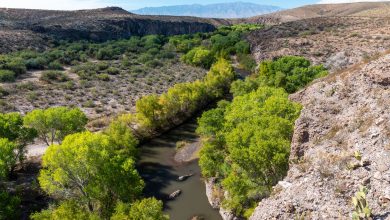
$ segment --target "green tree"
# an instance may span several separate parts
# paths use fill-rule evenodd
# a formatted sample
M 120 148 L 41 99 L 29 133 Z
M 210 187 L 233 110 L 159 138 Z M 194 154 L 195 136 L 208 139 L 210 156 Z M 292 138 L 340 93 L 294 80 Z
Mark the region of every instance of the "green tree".
M 39 109 L 29 112 L 24 118 L 24 125 L 28 127 L 32 128 L 36 130 L 40 139 L 44 141 L 48 145 L 52 144 L 55 142 L 61 143 L 65 136 L 74 133 L 78 132 L 83 131 L 88 120 L 84 113 L 80 109 L 76 108 L 71 109 L 66 107 L 54 107 L 44 110 Z
M 17 161 L 17 155 L 16 157 L 15 152 L 17 149 L 17 145 L 6 138 L 1 138 L 0 141 L 0 179 L 4 179 L 8 178 L 9 175 L 13 169 Z
M 294 122 L 299 115 L 301 108 L 299 104 L 293 103 L 288 100 L 288 95 L 282 88 L 261 87 L 249 93 L 242 92 L 239 96 L 235 96 L 232 102 L 218 107 L 203 114 L 199 121 L 198 133 L 203 136 L 203 146 L 200 152 L 200 158 L 199 163 L 204 177 L 218 177 L 224 190 L 228 191 L 228 195 L 223 202 L 223 206 L 233 211 L 238 215 L 249 215 L 254 205 L 263 197 L 269 195 L 271 188 L 287 173 L 290 144 Z
M 108 135 L 114 145 L 118 147 L 117 151 L 121 154 L 126 155 L 133 157 L 137 156 L 137 148 L 139 141 L 135 138 L 131 129 L 124 119 L 123 115 L 122 117 L 116 119 L 111 122 L 109 126 L 104 132 L 104 133 Z
M 326 75 L 327 73 L 326 69 L 322 65 L 316 66 L 311 66 L 310 61 L 302 57 L 290 56 L 286 56 L 278 59 L 274 61 L 265 61 L 260 64 L 259 71 L 259 79 L 261 84 L 269 86 L 280 87 L 284 88 L 288 93 L 292 93 L 303 87 L 315 79 Z
M 198 66 L 205 68 L 210 68 L 210 67 L 214 60 L 214 57 L 210 50 L 201 47 L 197 47 L 191 50 L 181 58 L 183 62 L 184 62 L 191 65 Z
M 8 113 L 6 114 L 0 114 L 0 137 L 2 137 L 0 144 L 0 148 L 3 148 L 0 152 L 1 156 L 0 160 L 0 164 L 8 164 L 4 167 L 7 167 L 6 172 L 6 176 L 11 175 L 15 168 L 17 162 L 21 163 L 24 161 L 26 152 L 26 145 L 31 142 L 36 136 L 36 131 L 30 128 L 24 127 L 23 122 L 22 116 L 18 113 Z
M 142 125 L 146 127 L 150 127 L 153 129 L 159 127 L 160 123 L 160 114 L 162 110 L 162 107 L 159 102 L 159 96 L 155 95 L 150 95 L 140 98 L 136 103 L 136 110 L 139 121 Z
M 61 145 L 52 145 L 47 149 L 42 162 L 43 168 L 40 172 L 38 179 L 42 189 L 50 195 L 54 196 L 61 199 L 67 199 L 74 198 L 84 208 L 90 212 L 100 213 L 101 216 L 106 217 L 112 213 L 114 204 L 119 200 L 126 202 L 132 202 L 136 200 L 142 191 L 144 184 L 141 178 L 135 168 L 135 163 L 132 157 L 127 154 L 127 150 L 121 151 L 122 146 L 118 146 L 108 135 L 102 134 L 95 134 L 88 132 L 71 134 L 66 137 Z
M 253 91 L 257 89 L 259 85 L 258 84 L 257 80 L 247 77 L 244 81 L 242 80 L 238 80 L 234 81 L 231 85 L 230 91 L 233 95 L 234 97 L 244 95 Z
M 116 208 L 116 212 L 114 214 L 111 218 L 111 220 L 167 220 L 170 218 L 162 212 L 163 206 L 163 202 L 159 201 L 154 198 L 148 198 L 137 201 L 132 204 L 119 203 Z
M 8 193 L 3 189 L 0 188 L 0 220 L 19 219 L 20 217 L 20 209 L 19 211 L 20 202 L 21 202 L 19 197 L 15 196 L 13 196 Z
M 29 217 L 33 220 L 88 220 L 100 220 L 101 218 L 97 215 L 86 210 L 79 206 L 79 204 L 74 200 L 70 200 L 68 201 L 62 202 L 59 206 L 55 207 L 48 207 L 50 208 L 42 211 L 33 214 Z

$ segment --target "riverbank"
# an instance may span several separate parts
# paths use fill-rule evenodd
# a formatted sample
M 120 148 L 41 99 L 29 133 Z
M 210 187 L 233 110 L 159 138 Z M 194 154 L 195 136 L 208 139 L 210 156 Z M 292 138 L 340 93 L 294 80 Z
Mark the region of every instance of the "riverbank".
M 141 155 L 140 159 L 137 165 L 139 171 L 146 184 L 144 192 L 145 196 L 150 197 L 156 197 L 164 202 L 164 212 L 170 215 L 170 219 L 174 220 L 191 219 L 197 217 L 201 219 L 217 220 L 222 219 L 217 210 L 212 208 L 208 201 L 206 194 L 206 188 L 200 170 L 197 159 L 190 160 L 189 162 L 179 162 L 175 160 L 176 150 L 176 142 L 181 141 L 186 142 L 188 146 L 198 143 L 200 139 L 195 132 L 197 125 L 195 120 L 190 120 L 164 134 L 145 143 L 140 147 Z M 182 193 L 175 199 L 169 199 L 169 195 L 179 189 Z M 193 175 L 184 180 L 179 180 L 179 176 L 183 176 L 191 174 Z

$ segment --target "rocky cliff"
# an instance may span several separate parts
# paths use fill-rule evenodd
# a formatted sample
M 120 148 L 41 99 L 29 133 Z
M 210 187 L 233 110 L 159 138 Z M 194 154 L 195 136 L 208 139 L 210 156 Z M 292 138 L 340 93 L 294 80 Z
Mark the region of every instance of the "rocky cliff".
M 368 188 L 367 200 L 373 214 L 373 219 L 390 219 L 390 89 L 390 55 L 384 55 L 382 58 L 356 65 L 342 72 L 330 75 L 323 79 L 317 81 L 305 89 L 295 94 L 291 95 L 291 99 L 300 103 L 304 106 L 300 118 L 296 121 L 291 150 L 290 167 L 287 177 L 276 186 L 271 197 L 261 201 L 252 216 L 251 220 L 265 219 L 350 219 L 353 211 L 352 198 L 361 185 Z
M 35 10 L 19 9 L 12 9 L 0 8 L 0 53 L 27 48 L 43 48 L 48 45 L 49 41 L 53 39 L 58 40 L 84 40 L 103 41 L 130 37 L 135 35 L 140 36 L 151 34 L 173 35 L 180 34 L 188 34 L 200 32 L 207 32 L 215 30 L 216 26 L 229 23 L 228 21 L 219 19 L 207 19 L 191 17 L 157 16 L 150 16 L 136 15 L 128 12 L 120 8 L 109 8 L 90 10 L 66 11 Z M 13 45 L 15 38 L 18 43 Z

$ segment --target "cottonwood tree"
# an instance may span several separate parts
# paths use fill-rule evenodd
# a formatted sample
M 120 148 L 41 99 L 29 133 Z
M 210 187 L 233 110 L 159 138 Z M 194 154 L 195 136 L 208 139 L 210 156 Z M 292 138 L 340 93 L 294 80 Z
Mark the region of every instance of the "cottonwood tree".
M 121 150 L 119 146 L 108 135 L 100 133 L 83 132 L 70 135 L 66 137 L 60 145 L 53 144 L 47 149 L 42 162 L 43 168 L 40 172 L 38 179 L 42 189 L 50 195 L 54 196 L 62 200 L 75 199 L 79 205 L 83 207 L 90 212 L 99 213 L 100 216 L 106 217 L 110 215 L 115 205 L 116 201 L 132 202 L 136 200 L 142 191 L 144 184 L 135 167 L 133 156 L 127 153 L 132 151 Z
M 134 202 L 133 204 L 119 203 L 116 208 L 116 212 L 114 214 L 111 218 L 111 220 L 167 220 L 170 218 L 162 212 L 163 207 L 163 203 L 155 198 L 147 198 Z
M 48 145 L 50 145 L 56 142 L 60 143 L 67 135 L 85 130 L 85 126 L 88 120 L 84 113 L 80 109 L 76 108 L 71 109 L 66 107 L 53 107 L 45 110 L 38 109 L 30 112 L 24 117 L 24 125 L 37 131 L 39 138 L 43 141 Z

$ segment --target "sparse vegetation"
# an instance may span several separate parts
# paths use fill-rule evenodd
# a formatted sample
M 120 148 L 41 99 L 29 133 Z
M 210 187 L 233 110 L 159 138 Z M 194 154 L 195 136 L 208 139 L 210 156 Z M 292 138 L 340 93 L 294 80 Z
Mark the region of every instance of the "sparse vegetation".
M 352 219 L 355 220 L 365 220 L 370 218 L 371 216 L 371 209 L 368 204 L 366 197 L 366 195 L 368 191 L 366 187 L 361 186 L 359 190 L 352 199 L 352 203 L 355 211 L 352 214 Z

